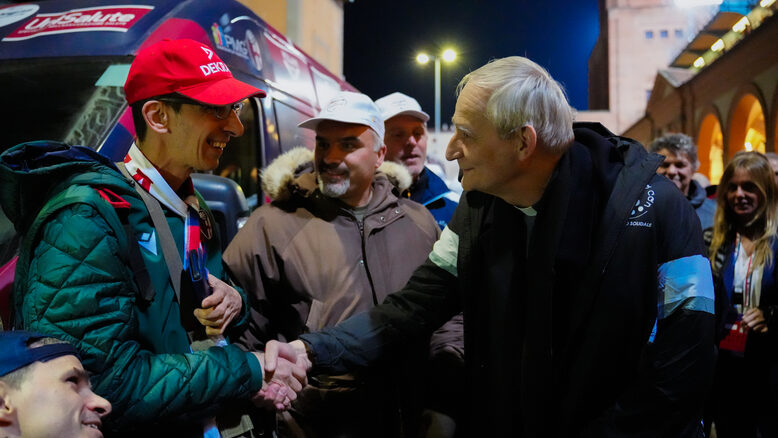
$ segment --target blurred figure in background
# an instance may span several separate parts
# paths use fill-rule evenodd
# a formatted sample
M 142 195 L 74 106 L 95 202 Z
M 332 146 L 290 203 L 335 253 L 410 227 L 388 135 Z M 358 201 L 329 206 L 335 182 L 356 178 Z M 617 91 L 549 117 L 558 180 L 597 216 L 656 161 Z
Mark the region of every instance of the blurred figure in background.
M 459 194 L 455 193 L 442 178 L 432 171 L 426 163 L 428 134 L 426 124 L 429 118 L 415 99 L 400 92 L 396 92 L 375 100 L 385 121 L 386 132 L 384 138 L 387 149 L 386 159 L 405 165 L 413 178 L 413 183 L 407 192 L 411 200 L 421 203 L 430 211 L 441 229 L 445 228 L 458 204 Z M 425 411 L 423 425 L 427 433 L 438 437 L 453 436 L 459 405 L 458 401 L 462 388 L 450 382 L 465 379 L 463 315 L 459 313 L 446 323 L 431 336 L 429 366 L 425 375 L 425 406 L 431 409 Z
M 767 159 L 758 152 L 742 152 L 735 155 L 726 168 L 719 185 L 714 228 L 705 232 L 706 243 L 710 244 L 710 256 L 717 293 L 717 314 L 724 314 L 724 330 L 717 362 L 710 413 L 719 438 L 738 437 L 778 437 L 778 336 L 778 286 L 775 254 L 778 249 L 778 203 L 773 172 Z
M 423 112 L 418 102 L 414 99 L 402 93 L 396 92 L 376 100 L 376 104 L 379 108 L 385 123 L 386 132 L 384 138 L 387 149 L 386 160 L 400 163 L 407 167 L 413 179 L 413 183 L 409 189 L 410 199 L 422 204 L 432 213 L 441 229 L 445 228 L 458 204 L 459 195 L 450 189 L 444 180 L 434 173 L 426 165 L 428 132 L 425 124 L 429 119 L 429 115 Z
M 665 176 L 675 184 L 693 206 L 700 220 L 702 230 L 713 227 L 713 218 L 716 207 L 715 201 L 707 199 L 705 188 L 692 178 L 700 164 L 697 155 L 697 147 L 689 136 L 679 133 L 671 133 L 656 139 L 649 145 L 649 151 L 663 155 L 665 159 L 656 172 Z

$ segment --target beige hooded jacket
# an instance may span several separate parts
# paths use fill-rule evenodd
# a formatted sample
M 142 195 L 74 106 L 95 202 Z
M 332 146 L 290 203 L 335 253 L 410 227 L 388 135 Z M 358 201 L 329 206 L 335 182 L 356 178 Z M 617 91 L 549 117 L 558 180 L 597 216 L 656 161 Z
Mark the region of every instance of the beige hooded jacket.
M 403 165 L 385 162 L 376 174 L 373 184 L 374 193 L 368 205 L 363 225 L 338 201 L 323 195 L 318 191 L 312 168 L 313 153 L 303 147 L 290 151 L 276 159 L 262 172 L 262 189 L 274 201 L 255 210 L 224 253 L 224 259 L 236 280 L 248 293 L 251 303 L 251 323 L 240 342 L 253 350 L 262 350 L 269 339 L 293 340 L 303 333 L 334 325 L 354 314 L 368 310 L 387 296 L 403 287 L 417 266 L 425 261 L 440 232 L 432 216 L 425 207 L 410 200 L 398 198 L 397 194 L 409 186 L 412 179 Z

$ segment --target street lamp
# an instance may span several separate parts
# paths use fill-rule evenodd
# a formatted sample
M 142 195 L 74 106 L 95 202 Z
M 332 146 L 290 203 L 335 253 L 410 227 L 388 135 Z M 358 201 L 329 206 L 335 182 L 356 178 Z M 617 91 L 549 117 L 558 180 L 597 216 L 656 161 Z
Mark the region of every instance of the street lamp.
M 439 134 L 441 125 L 440 118 L 440 99 L 441 77 L 441 59 L 446 62 L 453 62 L 456 58 L 456 52 L 451 49 L 446 49 L 440 56 L 432 55 L 428 55 L 424 53 L 420 53 L 416 58 L 417 62 L 421 64 L 425 64 L 431 60 L 434 60 L 435 64 L 435 132 Z

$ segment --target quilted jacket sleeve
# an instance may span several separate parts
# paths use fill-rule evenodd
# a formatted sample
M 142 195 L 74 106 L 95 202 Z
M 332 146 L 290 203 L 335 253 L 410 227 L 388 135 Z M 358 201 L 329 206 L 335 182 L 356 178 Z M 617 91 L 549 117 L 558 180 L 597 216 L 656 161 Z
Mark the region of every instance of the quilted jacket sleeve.
M 82 361 L 91 374 L 94 389 L 112 403 L 114 412 L 121 412 L 116 426 L 163 421 L 167 418 L 204 412 L 222 402 L 238 398 L 247 398 L 261 387 L 262 373 L 258 361 L 251 354 L 242 352 L 237 346 L 217 347 L 191 354 L 154 354 L 136 341 L 135 335 L 138 326 L 135 287 L 120 248 L 125 238 L 123 230 L 108 224 L 113 220 L 91 204 L 74 204 L 51 215 L 40 229 L 38 242 L 30 260 L 21 312 L 25 329 L 47 333 L 73 343 L 82 355 Z

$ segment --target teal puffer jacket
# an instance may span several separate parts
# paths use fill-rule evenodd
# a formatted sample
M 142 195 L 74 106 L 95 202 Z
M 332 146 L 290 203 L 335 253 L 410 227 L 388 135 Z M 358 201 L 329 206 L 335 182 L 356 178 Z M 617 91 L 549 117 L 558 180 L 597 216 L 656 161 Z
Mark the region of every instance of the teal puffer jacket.
M 50 334 L 75 344 L 91 377 L 94 390 L 113 404 L 110 426 L 115 430 L 143 429 L 152 424 L 169 426 L 184 420 L 190 425 L 197 424 L 193 419 L 213 415 L 221 404 L 251 397 L 261 386 L 262 371 L 255 357 L 233 345 L 191 353 L 167 267 L 148 212 L 129 181 L 122 176 L 112 164 L 90 149 L 51 142 L 33 142 L 13 147 L 0 156 L 0 203 L 20 234 L 24 235 L 15 279 L 13 299 L 15 327 Z M 149 300 L 139 293 L 128 259 L 129 243 L 119 214 L 125 214 L 135 239 L 145 243 L 140 250 L 156 292 Z M 207 267 L 212 274 L 228 281 L 222 266 L 218 235 L 204 242 L 208 256 Z M 181 255 L 183 242 L 183 220 L 173 212 L 164 211 Z M 115 208 L 100 196 L 95 188 L 107 189 L 129 202 L 129 209 Z M 245 295 L 240 291 L 245 301 L 240 320 L 233 323 L 234 329 L 241 329 L 247 318 Z

